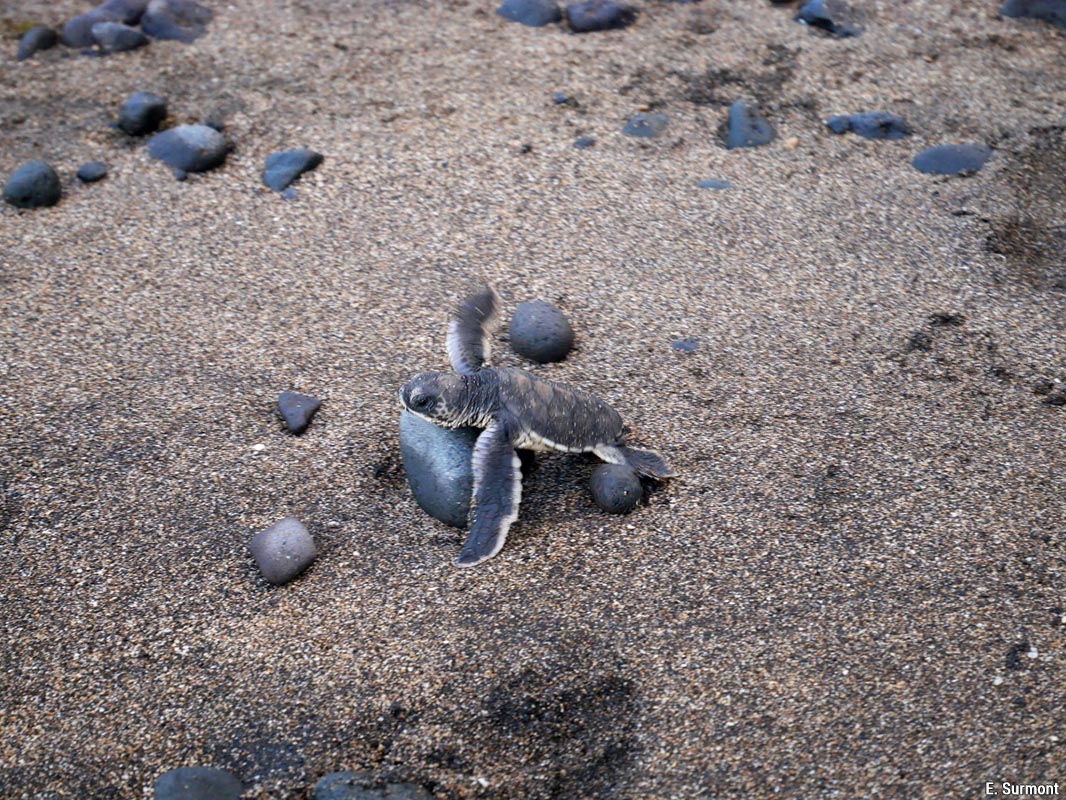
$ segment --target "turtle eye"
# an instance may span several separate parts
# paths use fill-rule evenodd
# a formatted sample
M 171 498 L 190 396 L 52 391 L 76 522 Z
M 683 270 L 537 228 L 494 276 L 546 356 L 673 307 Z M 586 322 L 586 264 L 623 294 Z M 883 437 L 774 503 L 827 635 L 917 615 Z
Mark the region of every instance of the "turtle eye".
M 433 402 L 433 398 L 428 395 L 421 394 L 412 399 L 412 403 L 415 408 L 419 410 L 425 410 L 432 406 Z

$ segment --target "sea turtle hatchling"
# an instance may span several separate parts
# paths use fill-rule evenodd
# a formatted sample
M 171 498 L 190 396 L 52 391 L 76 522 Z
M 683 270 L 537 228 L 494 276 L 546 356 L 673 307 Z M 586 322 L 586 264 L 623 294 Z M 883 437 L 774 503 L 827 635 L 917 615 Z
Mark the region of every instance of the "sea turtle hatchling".
M 537 377 L 520 368 L 485 366 L 490 350 L 490 333 L 498 318 L 499 299 L 492 289 L 488 287 L 462 300 L 449 323 L 446 349 L 455 372 L 427 372 L 417 375 L 400 389 L 399 398 L 406 411 L 444 428 L 473 427 L 482 428 L 472 456 L 474 515 L 468 538 L 455 563 L 462 567 L 474 566 L 496 555 L 504 545 L 509 528 L 517 517 L 521 494 L 521 470 L 516 448 L 580 453 L 590 451 L 608 463 L 627 464 L 642 475 L 654 478 L 670 478 L 673 473 L 658 453 L 625 447 L 623 420 L 607 403 L 584 391 Z

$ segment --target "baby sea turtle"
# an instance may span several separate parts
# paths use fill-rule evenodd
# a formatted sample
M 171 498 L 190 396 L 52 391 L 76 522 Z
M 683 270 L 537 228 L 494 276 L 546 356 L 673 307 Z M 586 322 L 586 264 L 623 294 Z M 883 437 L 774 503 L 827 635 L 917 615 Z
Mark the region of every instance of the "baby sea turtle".
M 509 528 L 517 517 L 521 494 L 520 461 L 515 449 L 556 450 L 575 453 L 592 452 L 608 463 L 627 464 L 642 475 L 657 478 L 672 477 L 672 471 L 657 453 L 624 447 L 624 425 L 621 417 L 609 404 L 586 392 L 534 376 L 521 368 L 484 366 L 490 350 L 490 333 L 498 318 L 499 298 L 488 286 L 462 301 L 449 323 L 446 349 L 455 372 L 426 372 L 415 377 L 402 387 L 398 395 L 405 410 L 441 427 L 454 428 L 470 426 L 484 429 L 476 442 L 472 459 L 474 516 L 469 536 L 455 563 L 463 567 L 473 566 L 496 555 L 504 544 Z

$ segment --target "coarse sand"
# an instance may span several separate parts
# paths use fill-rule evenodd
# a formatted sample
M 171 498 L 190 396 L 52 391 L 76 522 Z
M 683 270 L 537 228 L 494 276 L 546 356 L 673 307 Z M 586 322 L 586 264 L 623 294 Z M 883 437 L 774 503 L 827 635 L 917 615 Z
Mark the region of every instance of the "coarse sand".
M 323 773 L 349 768 L 421 784 L 441 798 L 980 798 L 986 782 L 1066 783 L 1066 410 L 1066 213 L 1066 37 L 1042 21 L 999 19 L 994 2 L 857 1 L 863 35 L 837 40 L 791 21 L 796 9 L 759 0 L 644 1 L 631 28 L 582 35 L 506 22 L 489 2 L 246 0 L 218 3 L 206 36 L 97 59 L 60 47 L 16 63 L 14 31 L 25 21 L 58 24 L 90 6 L 74 0 L 5 2 L 0 81 L 0 177 L 39 157 L 60 171 L 65 196 L 54 209 L 0 209 L 0 556 L 0 798 L 145 798 L 161 772 L 196 763 L 226 768 L 246 783 L 248 798 L 302 798 Z M 587 489 L 595 459 L 544 453 L 525 483 L 520 516 L 502 553 L 474 571 L 452 566 L 464 535 L 425 516 L 409 494 L 398 453 L 396 388 L 419 370 L 444 367 L 447 308 L 481 278 L 501 292 L 505 321 L 519 302 L 542 298 L 566 312 L 577 347 L 562 364 L 529 365 L 496 336 L 493 360 L 598 393 L 626 417 L 634 445 L 658 448 L 679 472 L 625 518 L 600 512 Z M 234 148 L 223 167 L 180 183 L 135 140 L 109 127 L 122 101 L 137 89 L 165 95 L 172 125 L 222 119 Z M 313 533 L 320 557 L 296 583 L 272 588 L 259 576 L 247 547 L 252 535 L 291 514 Z M 964 141 L 993 147 L 991 161 L 972 178 L 926 176 L 910 165 L 921 148 Z M 727 152 L 718 132 L 734 99 L 753 101 L 778 131 L 769 147 Z M 260 183 L 266 155 L 301 146 L 326 155 L 286 201 Z M 879 109 L 901 115 L 916 133 L 898 142 L 828 132 L 828 116 Z M 303 436 L 287 434 L 274 409 L 283 390 L 312 394 L 324 404 Z M 656 139 L 623 137 L 625 119 L 643 109 L 668 116 Z M 104 182 L 80 185 L 76 166 L 98 159 L 110 167 Z M 697 188 L 705 178 L 730 181 L 724 192 Z M 671 348 L 677 338 L 697 339 L 695 353 Z

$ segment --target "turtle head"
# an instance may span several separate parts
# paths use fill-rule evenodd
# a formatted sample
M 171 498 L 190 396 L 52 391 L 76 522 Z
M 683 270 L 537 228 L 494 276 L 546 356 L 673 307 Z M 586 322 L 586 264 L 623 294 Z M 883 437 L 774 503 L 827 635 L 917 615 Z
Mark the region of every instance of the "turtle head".
M 399 391 L 400 402 L 406 410 L 438 426 L 451 428 L 463 426 L 466 422 L 469 390 L 463 378 L 455 373 L 445 372 L 427 372 L 418 375 L 405 384 Z

